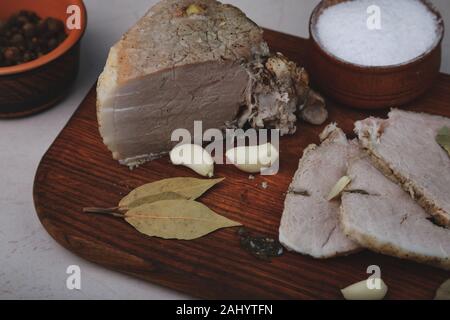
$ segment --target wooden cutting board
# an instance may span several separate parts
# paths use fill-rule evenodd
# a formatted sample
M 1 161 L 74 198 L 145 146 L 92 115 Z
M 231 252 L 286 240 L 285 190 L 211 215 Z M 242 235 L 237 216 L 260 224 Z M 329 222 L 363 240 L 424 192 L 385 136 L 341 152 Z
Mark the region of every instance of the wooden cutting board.
M 260 261 L 241 249 L 236 229 L 221 230 L 195 241 L 171 241 L 147 237 L 137 232 L 125 222 L 116 218 L 82 213 L 82 207 L 112 207 L 126 194 L 134 188 L 148 182 L 170 177 L 195 175 L 186 168 L 172 166 L 167 158 L 148 163 L 132 171 L 114 161 L 99 136 L 96 118 L 96 95 L 94 87 L 40 162 L 34 185 L 34 198 L 36 210 L 44 227 L 55 240 L 67 249 L 88 260 L 109 268 L 200 298 L 230 299 L 251 298 L 288 299 L 341 299 L 340 289 L 367 277 L 366 268 L 373 264 L 381 266 L 382 276 L 389 287 L 388 299 L 432 299 L 436 289 L 450 274 L 438 269 L 372 253 L 367 251 L 350 256 L 322 261 L 290 252 L 270 262 Z M 299 123 L 297 135 L 281 138 L 281 169 L 279 175 L 267 177 L 257 176 L 255 180 L 249 180 L 248 176 L 231 166 L 216 166 L 217 177 L 227 177 L 224 182 L 201 198 L 202 202 L 220 214 L 241 222 L 251 231 L 277 237 L 286 191 L 305 147 L 312 143 L 318 143 L 318 135 L 323 128 Z M 435 87 L 424 97 L 410 106 L 411 110 L 450 116 L 450 75 L 441 75 Z M 302 63 L 305 54 L 306 40 L 267 30 L 266 38 L 273 49 L 284 53 L 295 61 Z M 370 113 L 340 107 L 330 102 L 330 121 L 336 121 L 351 136 L 354 121 L 371 115 L 386 116 L 388 110 Z M 262 182 L 268 182 L 268 189 L 261 188 Z

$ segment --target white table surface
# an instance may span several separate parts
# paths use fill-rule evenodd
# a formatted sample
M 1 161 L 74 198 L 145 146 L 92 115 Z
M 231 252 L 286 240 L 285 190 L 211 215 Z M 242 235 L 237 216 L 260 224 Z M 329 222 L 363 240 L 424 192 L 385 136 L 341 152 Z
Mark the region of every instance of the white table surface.
M 152 0 L 86 0 L 89 18 L 88 29 L 82 43 L 82 63 L 79 77 L 69 96 L 55 108 L 41 114 L 25 119 L 0 121 L 0 299 L 167 299 L 190 298 L 178 293 L 103 268 L 85 261 L 61 247 L 48 235 L 41 225 L 37 217 L 32 200 L 32 190 L 34 175 L 41 158 L 80 103 L 103 68 L 109 47 L 156 1 Z M 259 4 L 253 12 L 254 16 L 271 16 L 264 24 L 273 28 L 283 24 L 281 16 L 285 7 L 279 4 L 293 1 L 274 1 L 258 0 Z M 81 290 L 67 290 L 66 285 L 66 268 L 71 265 L 78 265 L 81 269 Z M 253 0 L 231 1 L 248 9 Z M 295 22 L 288 25 L 284 23 L 284 30 L 295 29 Z M 315 1 L 308 1 L 307 7 L 313 8 Z M 272 14 L 273 9 L 279 13 Z
M 189 297 L 103 268 L 85 261 L 59 246 L 45 231 L 38 220 L 32 201 L 32 189 L 34 176 L 40 159 L 81 102 L 103 68 L 107 53 L 111 46 L 156 0 L 85 0 L 89 16 L 89 26 L 82 44 L 82 63 L 79 77 L 69 96 L 55 108 L 33 117 L 16 120 L 0 120 L 0 299 L 176 299 Z M 225 1 L 239 6 L 260 25 L 293 34 L 306 36 L 308 17 L 317 0 L 230 0 Z M 71 265 L 78 265 L 81 269 L 81 290 L 67 290 L 66 285 L 66 268 Z

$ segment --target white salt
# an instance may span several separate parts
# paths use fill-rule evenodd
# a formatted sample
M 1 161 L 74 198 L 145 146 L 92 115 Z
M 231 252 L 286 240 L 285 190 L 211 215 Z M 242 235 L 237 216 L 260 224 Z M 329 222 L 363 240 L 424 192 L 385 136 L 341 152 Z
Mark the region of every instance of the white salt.
M 438 22 L 435 15 L 421 2 L 417 0 L 355 0 L 332 6 L 324 10 L 317 21 L 316 32 L 317 39 L 325 50 L 338 58 L 354 64 L 366 66 L 385 66 L 398 65 L 411 61 L 427 52 L 433 48 L 438 38 Z M 368 13 L 368 8 L 374 5 L 380 8 L 380 20 L 376 20 L 373 10 Z M 381 22 L 378 26 L 372 22 Z

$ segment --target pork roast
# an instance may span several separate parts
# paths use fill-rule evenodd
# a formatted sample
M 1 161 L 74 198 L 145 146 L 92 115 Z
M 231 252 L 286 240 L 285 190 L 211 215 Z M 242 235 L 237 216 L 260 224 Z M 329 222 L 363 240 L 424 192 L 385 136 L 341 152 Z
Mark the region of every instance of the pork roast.
M 327 197 L 336 183 L 341 177 L 346 175 L 347 169 L 347 164 L 350 159 L 359 155 L 360 151 L 356 141 L 348 141 L 343 131 L 334 125 L 329 125 L 321 135 L 322 142 L 320 146 L 312 145 L 305 150 L 287 194 L 279 232 L 279 239 L 282 244 L 291 250 L 317 258 L 328 258 L 340 255 L 345 255 L 356 251 L 360 248 L 358 244 L 347 238 L 342 231 L 338 220 L 340 204 L 339 199 L 328 202 Z
M 433 223 L 430 217 L 419 204 L 412 199 L 402 188 L 384 176 L 380 171 L 375 168 L 367 158 L 361 158 L 351 163 L 347 174 L 352 180 L 347 192 L 342 195 L 341 224 L 345 233 L 362 246 L 377 252 L 393 256 L 433 265 L 446 269 L 450 269 L 450 231 Z
M 450 127 L 450 119 L 438 116 L 396 110 L 392 110 L 387 120 L 371 118 L 355 123 L 355 130 L 363 147 L 371 154 L 374 164 L 386 175 L 398 183 L 429 213 L 434 216 L 437 222 L 444 226 L 450 226 L 450 157 L 436 141 L 437 132 L 444 126 Z
M 195 119 L 203 121 L 203 129 L 243 127 L 247 122 L 256 128 L 279 128 L 282 134 L 290 134 L 296 131 L 296 112 L 305 113 L 304 118 L 319 123 L 325 121 L 327 114 L 322 100 L 313 99 L 317 94 L 309 90 L 307 73 L 280 55 L 271 55 L 263 36 L 263 31 L 237 8 L 212 0 L 164 0 L 157 4 L 111 48 L 105 68 L 98 81 L 97 96 L 97 111 L 100 132 L 105 143 L 115 158 L 123 164 L 134 166 L 167 153 L 174 146 L 170 136 L 175 129 L 193 129 Z M 309 101 L 320 101 L 315 104 Z

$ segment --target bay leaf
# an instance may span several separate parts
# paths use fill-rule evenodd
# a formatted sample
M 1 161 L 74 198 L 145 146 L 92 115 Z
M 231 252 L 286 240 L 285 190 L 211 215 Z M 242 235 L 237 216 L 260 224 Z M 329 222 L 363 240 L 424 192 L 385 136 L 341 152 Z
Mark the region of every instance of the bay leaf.
M 241 224 L 217 214 L 201 203 L 189 200 L 163 200 L 135 207 L 124 214 L 125 220 L 140 232 L 146 235 L 166 239 L 191 240 L 199 238 L 219 229 L 231 227 L 240 226 Z
M 439 130 L 437 135 L 436 137 L 436 141 L 440 146 L 446 150 L 450 157 L 450 128 L 448 127 L 444 127 Z
M 130 209 L 135 208 L 144 204 L 164 200 L 178 200 L 176 199 L 194 200 L 198 198 L 211 188 L 225 179 L 201 179 L 185 177 L 176 177 L 162 180 L 140 186 L 132 191 L 119 202 L 119 207 L 121 211 L 126 211 Z

